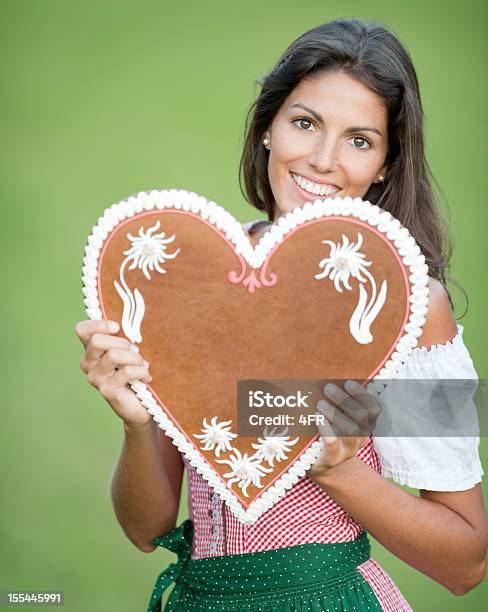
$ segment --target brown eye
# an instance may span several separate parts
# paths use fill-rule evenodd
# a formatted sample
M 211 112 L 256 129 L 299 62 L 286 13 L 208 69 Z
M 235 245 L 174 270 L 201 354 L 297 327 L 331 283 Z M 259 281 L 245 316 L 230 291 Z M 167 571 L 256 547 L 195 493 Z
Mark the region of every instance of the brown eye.
M 353 142 L 353 146 L 354 146 L 359 149 L 367 149 L 371 148 L 371 143 L 364 137 L 360 136 L 356 136 L 351 139 Z
M 298 118 L 291 122 L 296 125 L 298 124 L 299 128 L 303 131 L 311 131 L 309 127 L 314 125 L 312 121 L 306 118 Z

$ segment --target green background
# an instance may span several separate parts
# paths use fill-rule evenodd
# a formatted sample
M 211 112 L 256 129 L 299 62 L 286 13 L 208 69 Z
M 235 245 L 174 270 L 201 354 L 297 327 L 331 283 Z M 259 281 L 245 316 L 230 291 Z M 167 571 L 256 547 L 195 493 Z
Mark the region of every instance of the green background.
M 258 89 L 254 81 L 268 71 L 289 42 L 309 28 L 339 16 L 379 19 L 396 32 L 410 51 L 418 73 L 425 112 L 428 160 L 449 201 L 456 248 L 452 272 L 469 294 L 470 307 L 464 320 L 466 340 L 481 378 L 488 375 L 485 292 L 486 226 L 485 112 L 486 2 L 457 2 L 325 1 L 162 2 L 2 0 L 0 7 L 0 57 L 2 77 L 2 258 L 5 275 L 2 303 L 3 392 L 2 413 L 1 590 L 64 589 L 68 611 L 144 610 L 156 576 L 172 557 L 159 549 L 151 555 L 140 552 L 125 538 L 114 517 L 108 491 L 111 472 L 122 442 L 122 424 L 80 372 L 81 346 L 73 331 L 76 321 L 86 318 L 82 303 L 80 272 L 85 240 L 106 206 L 140 190 L 176 187 L 195 191 L 227 207 L 241 222 L 260 217 L 241 197 L 237 177 L 245 114 Z M 488 599 L 486 582 L 460 599 L 374 544 L 375 557 L 393 577 L 415 610 L 478 610 Z M 462 295 L 454 292 L 458 315 L 465 309 Z M 486 462 L 488 446 L 484 438 L 480 449 Z M 182 500 L 181 518 L 185 518 L 186 494 Z

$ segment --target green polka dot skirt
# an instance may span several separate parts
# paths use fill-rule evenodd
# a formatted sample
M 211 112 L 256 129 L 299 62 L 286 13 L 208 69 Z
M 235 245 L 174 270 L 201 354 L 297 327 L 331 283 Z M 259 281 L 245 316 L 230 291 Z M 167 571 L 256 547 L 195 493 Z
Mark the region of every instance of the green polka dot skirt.
M 246 612 L 321 612 L 381 610 L 380 605 L 371 587 L 356 568 L 370 558 L 370 545 L 365 532 L 356 541 L 333 544 L 307 544 L 260 552 L 195 559 L 191 559 L 191 546 L 193 534 L 193 522 L 187 519 L 182 524 L 163 536 L 153 540 L 153 544 L 163 547 L 178 554 L 178 561 L 170 565 L 158 576 L 148 607 L 148 612 L 161 611 L 161 595 L 174 582 L 174 586 L 165 609 L 172 611 L 221 612 L 235 610 Z

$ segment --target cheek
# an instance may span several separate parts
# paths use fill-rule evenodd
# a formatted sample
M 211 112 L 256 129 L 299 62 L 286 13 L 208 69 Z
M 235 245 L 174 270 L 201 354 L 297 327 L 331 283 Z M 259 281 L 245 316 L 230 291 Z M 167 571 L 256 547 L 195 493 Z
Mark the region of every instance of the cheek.
M 348 176 L 348 180 L 351 185 L 364 186 L 368 186 L 374 180 L 380 164 L 379 156 L 360 152 L 354 152 L 354 151 L 350 153 L 349 152 L 344 164 Z
M 276 187 L 277 182 L 279 174 L 278 170 L 279 166 L 279 163 L 274 151 L 274 150 L 269 153 L 268 164 L 268 176 L 271 183 L 272 188 Z
M 271 139 L 270 162 L 278 172 L 283 172 L 287 171 L 286 166 L 297 159 L 301 159 L 307 152 L 303 141 L 301 141 L 293 131 L 293 127 L 286 124 L 280 124 L 278 127 L 277 125 L 272 133 Z
M 291 158 L 289 149 L 281 143 L 274 146 L 272 142 L 268 163 L 268 174 L 271 181 L 277 185 L 284 180 L 285 177 L 288 173 L 289 163 Z

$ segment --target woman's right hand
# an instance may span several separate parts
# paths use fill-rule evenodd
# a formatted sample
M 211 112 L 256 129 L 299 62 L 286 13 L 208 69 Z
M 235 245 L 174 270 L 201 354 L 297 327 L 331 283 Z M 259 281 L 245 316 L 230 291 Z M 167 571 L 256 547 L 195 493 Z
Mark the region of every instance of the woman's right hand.
M 87 377 L 88 382 L 98 390 L 119 417 L 128 425 L 134 427 L 145 426 L 153 419 L 128 384 L 131 380 L 140 380 L 147 383 L 152 380 L 148 370 L 149 364 L 145 362 L 139 353 L 139 349 L 128 340 L 114 335 L 119 329 L 118 323 L 105 320 L 83 320 L 76 324 L 75 332 L 86 349 L 80 362 L 81 369 Z

